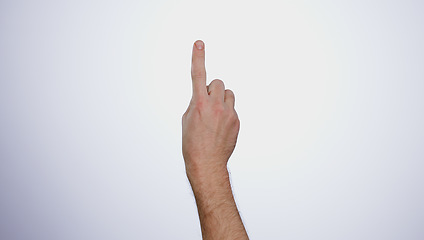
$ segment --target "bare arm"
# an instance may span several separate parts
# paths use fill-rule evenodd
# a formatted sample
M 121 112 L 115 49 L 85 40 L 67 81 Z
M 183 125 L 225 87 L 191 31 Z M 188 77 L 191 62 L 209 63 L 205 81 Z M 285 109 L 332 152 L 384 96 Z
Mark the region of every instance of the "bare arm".
M 239 214 L 232 192 L 227 167 L 227 163 L 235 147 L 240 126 L 240 122 L 234 107 L 235 96 L 231 90 L 226 90 L 223 81 L 215 79 L 206 87 L 205 51 L 203 42 L 199 40 L 193 46 L 191 75 L 192 75 L 193 94 L 189 106 L 182 119 L 183 151 L 187 175 L 194 193 L 198 210 L 203 239 L 249 239 Z M 197 43 L 202 45 L 201 50 L 196 47 Z

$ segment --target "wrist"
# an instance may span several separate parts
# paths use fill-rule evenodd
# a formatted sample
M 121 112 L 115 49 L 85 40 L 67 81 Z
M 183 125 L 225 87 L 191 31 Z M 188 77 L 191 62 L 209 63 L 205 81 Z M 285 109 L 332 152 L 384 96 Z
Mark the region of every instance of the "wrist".
M 199 192 L 212 192 L 221 191 L 225 190 L 230 187 L 229 173 L 226 165 L 218 166 L 207 166 L 203 167 L 197 166 L 190 166 L 186 165 L 186 174 L 189 181 L 193 190 L 194 194 L 196 194 Z
M 232 210 L 235 206 L 235 204 L 233 196 L 229 177 L 229 173 L 226 167 L 225 168 L 214 172 L 210 171 L 206 172 L 197 172 L 191 175 L 187 172 L 188 179 L 189 179 L 198 208 L 201 209 L 203 214 L 213 213 L 211 212 L 219 213 L 225 205 L 225 209 L 231 208 Z

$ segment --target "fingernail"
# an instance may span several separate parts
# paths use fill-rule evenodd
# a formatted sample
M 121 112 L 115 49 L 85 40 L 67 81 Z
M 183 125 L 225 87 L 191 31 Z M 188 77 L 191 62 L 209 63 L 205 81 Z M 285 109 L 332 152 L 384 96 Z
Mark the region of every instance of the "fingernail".
M 195 46 L 196 44 L 197 49 L 202 50 L 204 46 L 203 42 L 199 40 L 200 41 L 196 41 Z

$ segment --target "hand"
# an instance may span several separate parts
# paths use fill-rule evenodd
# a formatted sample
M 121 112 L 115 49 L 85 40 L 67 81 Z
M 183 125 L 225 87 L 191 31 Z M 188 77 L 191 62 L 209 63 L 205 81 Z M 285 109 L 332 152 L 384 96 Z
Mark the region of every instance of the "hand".
M 193 177 L 195 178 L 202 177 L 207 178 L 219 172 L 227 171 L 227 163 L 235 147 L 238 135 L 240 124 L 237 113 L 234 108 L 235 102 L 235 97 L 232 91 L 225 88 L 223 81 L 215 79 L 206 87 L 205 51 L 204 44 L 200 39 L 193 45 L 191 74 L 193 91 L 190 103 L 182 118 L 182 149 L 186 167 L 186 171 L 189 178 Z M 200 45 L 200 49 L 196 48 Z
M 192 68 L 191 72 L 192 78 L 193 94 L 189 106 L 182 118 L 182 147 L 187 176 L 191 184 L 196 201 L 201 225 L 203 239 L 213 240 L 218 239 L 249 239 L 238 211 L 231 189 L 227 167 L 227 163 L 235 147 L 239 130 L 240 124 L 234 105 L 235 98 L 232 90 L 225 90 L 224 83 L 220 80 L 216 79 L 206 86 L 205 54 L 204 43 L 199 40 L 194 43 L 192 57 Z

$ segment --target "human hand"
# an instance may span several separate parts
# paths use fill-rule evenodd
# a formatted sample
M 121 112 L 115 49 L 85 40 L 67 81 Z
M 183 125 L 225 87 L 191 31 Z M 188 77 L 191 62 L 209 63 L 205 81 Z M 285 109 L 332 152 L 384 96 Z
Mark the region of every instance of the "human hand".
M 235 147 L 240 126 L 240 122 L 237 114 L 234 108 L 235 102 L 234 93 L 230 90 L 225 90 L 224 82 L 216 78 L 206 87 L 205 51 L 204 44 L 201 40 L 197 40 L 193 46 L 191 71 L 193 94 L 189 105 L 182 118 L 182 150 L 188 178 L 207 178 L 223 172 L 227 173 L 227 163 Z M 200 50 L 195 46 L 201 46 Z
M 249 239 L 232 194 L 227 167 L 227 163 L 235 147 L 240 126 L 240 122 L 234 107 L 234 93 L 230 90 L 225 90 L 224 83 L 220 80 L 216 79 L 206 86 L 205 54 L 204 43 L 198 39 L 193 47 L 191 72 L 192 78 L 193 94 L 189 105 L 182 118 L 182 149 L 185 162 L 187 176 L 192 187 L 198 210 L 203 239 Z M 195 47 L 200 45 L 200 49 Z

